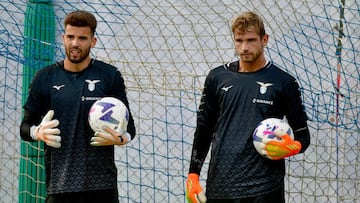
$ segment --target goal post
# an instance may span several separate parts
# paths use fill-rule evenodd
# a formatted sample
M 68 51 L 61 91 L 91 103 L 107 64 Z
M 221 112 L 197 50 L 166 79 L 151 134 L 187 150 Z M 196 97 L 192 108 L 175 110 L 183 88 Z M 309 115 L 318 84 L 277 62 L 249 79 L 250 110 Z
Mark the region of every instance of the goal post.
M 23 55 L 24 59 L 22 73 L 22 90 L 18 89 L 22 92 L 22 104 L 19 109 L 20 111 L 22 105 L 24 105 L 28 95 L 29 86 L 32 79 L 37 70 L 41 69 L 45 66 L 55 62 L 55 51 L 54 47 L 55 41 L 55 14 L 52 3 L 52 0 L 32 0 L 27 3 L 25 15 L 23 38 L 24 48 Z M 40 142 L 30 142 L 20 141 L 19 177 L 18 202 L 41 202 L 45 200 L 46 192 L 45 179 L 44 152 L 44 143 Z

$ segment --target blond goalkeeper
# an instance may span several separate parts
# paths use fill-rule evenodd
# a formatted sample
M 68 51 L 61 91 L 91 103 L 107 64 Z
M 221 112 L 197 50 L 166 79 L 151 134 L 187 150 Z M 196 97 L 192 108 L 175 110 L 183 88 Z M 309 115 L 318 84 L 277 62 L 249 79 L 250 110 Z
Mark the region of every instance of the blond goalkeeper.
M 233 21 L 231 27 L 233 34 L 234 44 L 239 60 L 216 67 L 209 72 L 206 78 L 197 117 L 197 125 L 194 137 L 188 177 L 186 185 L 186 195 L 188 202 L 193 203 L 199 202 L 216 203 L 285 203 L 284 191 L 285 158 L 304 152 L 310 144 L 310 136 L 307 124 L 307 118 L 301 97 L 300 89 L 296 79 L 270 61 L 266 59 L 264 51 L 270 36 L 266 34 L 262 18 L 253 12 L 245 12 L 236 17 Z M 267 142 L 263 144 L 263 152 L 274 159 L 269 159 L 256 151 L 252 142 L 252 133 L 259 122 L 267 118 L 284 118 L 285 116 L 294 132 L 294 140 L 287 135 L 277 135 L 286 138 L 280 141 Z M 207 172 L 206 187 L 206 193 L 199 181 L 202 166 L 210 148 L 211 150 L 209 168 Z

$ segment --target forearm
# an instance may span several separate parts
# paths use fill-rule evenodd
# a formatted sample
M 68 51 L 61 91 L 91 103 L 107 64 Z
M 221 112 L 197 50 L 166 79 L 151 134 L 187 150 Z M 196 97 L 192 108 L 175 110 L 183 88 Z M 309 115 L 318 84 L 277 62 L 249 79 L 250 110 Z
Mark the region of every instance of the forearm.
M 20 129 L 20 135 L 22 139 L 22 140 L 26 141 L 30 141 L 33 142 L 36 140 L 33 140 L 30 134 L 30 129 L 32 125 L 24 120 L 21 122 Z
M 30 135 L 31 131 L 30 130 L 32 126 L 36 125 L 35 124 L 40 122 L 40 116 L 39 118 L 35 118 L 37 117 L 33 115 L 29 112 L 30 111 L 24 110 L 24 116 L 22 122 L 21 120 L 20 129 L 20 134 L 21 138 L 25 141 L 29 141 L 33 142 L 37 140 L 32 139 L 31 134 Z
M 131 113 L 129 112 L 130 113 L 127 129 L 127 133 L 129 133 L 131 137 L 131 140 L 129 140 L 130 142 L 133 138 L 134 140 L 134 138 L 136 134 L 136 130 L 134 122 L 134 120 Z
M 201 134 L 198 129 L 195 133 L 194 138 L 190 163 L 189 173 L 193 173 L 200 174 L 201 170 L 202 167 L 207 155 L 211 144 L 212 136 L 211 134 Z
M 302 149 L 301 147 L 300 153 L 302 153 L 309 147 L 310 143 L 310 135 L 308 127 L 302 127 L 304 128 L 295 129 L 294 132 L 295 140 L 299 141 L 301 143 Z

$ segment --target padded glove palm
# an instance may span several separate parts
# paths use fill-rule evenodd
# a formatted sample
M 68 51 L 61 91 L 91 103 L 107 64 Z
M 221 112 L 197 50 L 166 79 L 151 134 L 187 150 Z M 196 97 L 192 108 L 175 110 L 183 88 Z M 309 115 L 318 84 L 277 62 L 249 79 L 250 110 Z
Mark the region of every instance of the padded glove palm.
M 46 143 L 46 145 L 56 148 L 60 148 L 61 146 L 61 137 L 59 136 L 60 132 L 60 130 L 56 127 L 59 125 L 59 121 L 56 119 L 53 120 L 54 111 L 53 110 L 49 110 L 45 116 L 43 118 L 41 122 L 38 126 L 32 126 L 30 129 L 30 134 L 33 139 L 37 141 L 41 140 L 42 141 Z
M 205 203 L 206 201 L 206 197 L 200 184 L 199 179 L 199 175 L 194 173 L 190 173 L 188 176 L 187 182 L 186 185 L 186 197 L 188 202 L 191 203 Z
M 268 138 L 263 139 L 263 142 L 259 145 L 263 148 L 262 152 L 262 155 L 266 156 L 273 160 L 277 160 L 281 159 L 298 154 L 301 148 L 301 143 L 298 141 L 293 140 L 288 134 L 283 134 L 285 135 L 281 135 L 281 136 L 277 135 L 280 139 L 276 140 L 272 139 L 266 139 Z
M 118 145 L 122 145 L 127 144 L 130 140 L 131 142 L 131 137 L 129 133 L 125 132 L 122 133 L 122 134 L 108 127 L 105 127 L 104 130 L 106 132 L 95 132 L 94 136 L 91 138 L 91 142 L 90 145 L 93 146 L 101 146 Z

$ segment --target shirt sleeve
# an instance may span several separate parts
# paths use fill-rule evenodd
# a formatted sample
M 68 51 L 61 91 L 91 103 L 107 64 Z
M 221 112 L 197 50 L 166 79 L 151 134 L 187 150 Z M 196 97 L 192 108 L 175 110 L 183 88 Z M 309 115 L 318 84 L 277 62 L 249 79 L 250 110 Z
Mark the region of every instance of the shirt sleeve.
M 46 88 L 49 86 L 46 74 L 47 69 L 43 69 L 38 71 L 31 82 L 27 99 L 23 107 L 24 109 L 24 115 L 20 125 L 20 134 L 21 138 L 25 141 L 34 141 L 30 135 L 30 128 L 34 125 L 39 125 L 42 117 L 48 110 L 49 102 L 46 98 L 48 98 Z
M 213 134 L 216 123 L 218 112 L 216 97 L 215 96 L 216 92 L 215 85 L 212 81 L 211 71 L 205 81 L 204 87 L 198 111 L 197 112 L 197 125 L 195 130 L 193 143 L 191 156 L 189 173 L 193 173 L 200 174 L 201 169 L 206 157 L 210 147 Z
M 32 114 L 31 112 L 25 109 L 24 112 L 24 116 L 21 122 L 20 127 L 20 134 L 21 138 L 25 141 L 30 141 L 32 142 L 36 140 L 33 140 L 30 134 L 30 128 L 38 123 L 40 123 L 40 119 L 39 115 Z
M 128 122 L 127 131 L 131 136 L 131 140 L 132 139 L 135 137 L 136 131 L 133 117 L 131 112 L 130 107 L 127 96 L 125 83 L 123 78 L 121 72 L 117 70 L 113 80 L 112 89 L 113 92 L 111 94 L 115 97 L 121 100 L 125 105 L 128 109 L 129 113 L 129 118 Z
M 300 88 L 295 79 L 289 86 L 289 88 L 285 88 L 289 91 L 285 94 L 289 97 L 286 99 L 289 104 L 287 105 L 286 114 L 289 124 L 292 128 L 294 133 L 295 140 L 299 141 L 300 142 L 302 146 L 301 153 L 305 151 L 308 147 L 310 144 L 310 134 L 307 123 L 308 117 L 307 117 L 301 96 Z

